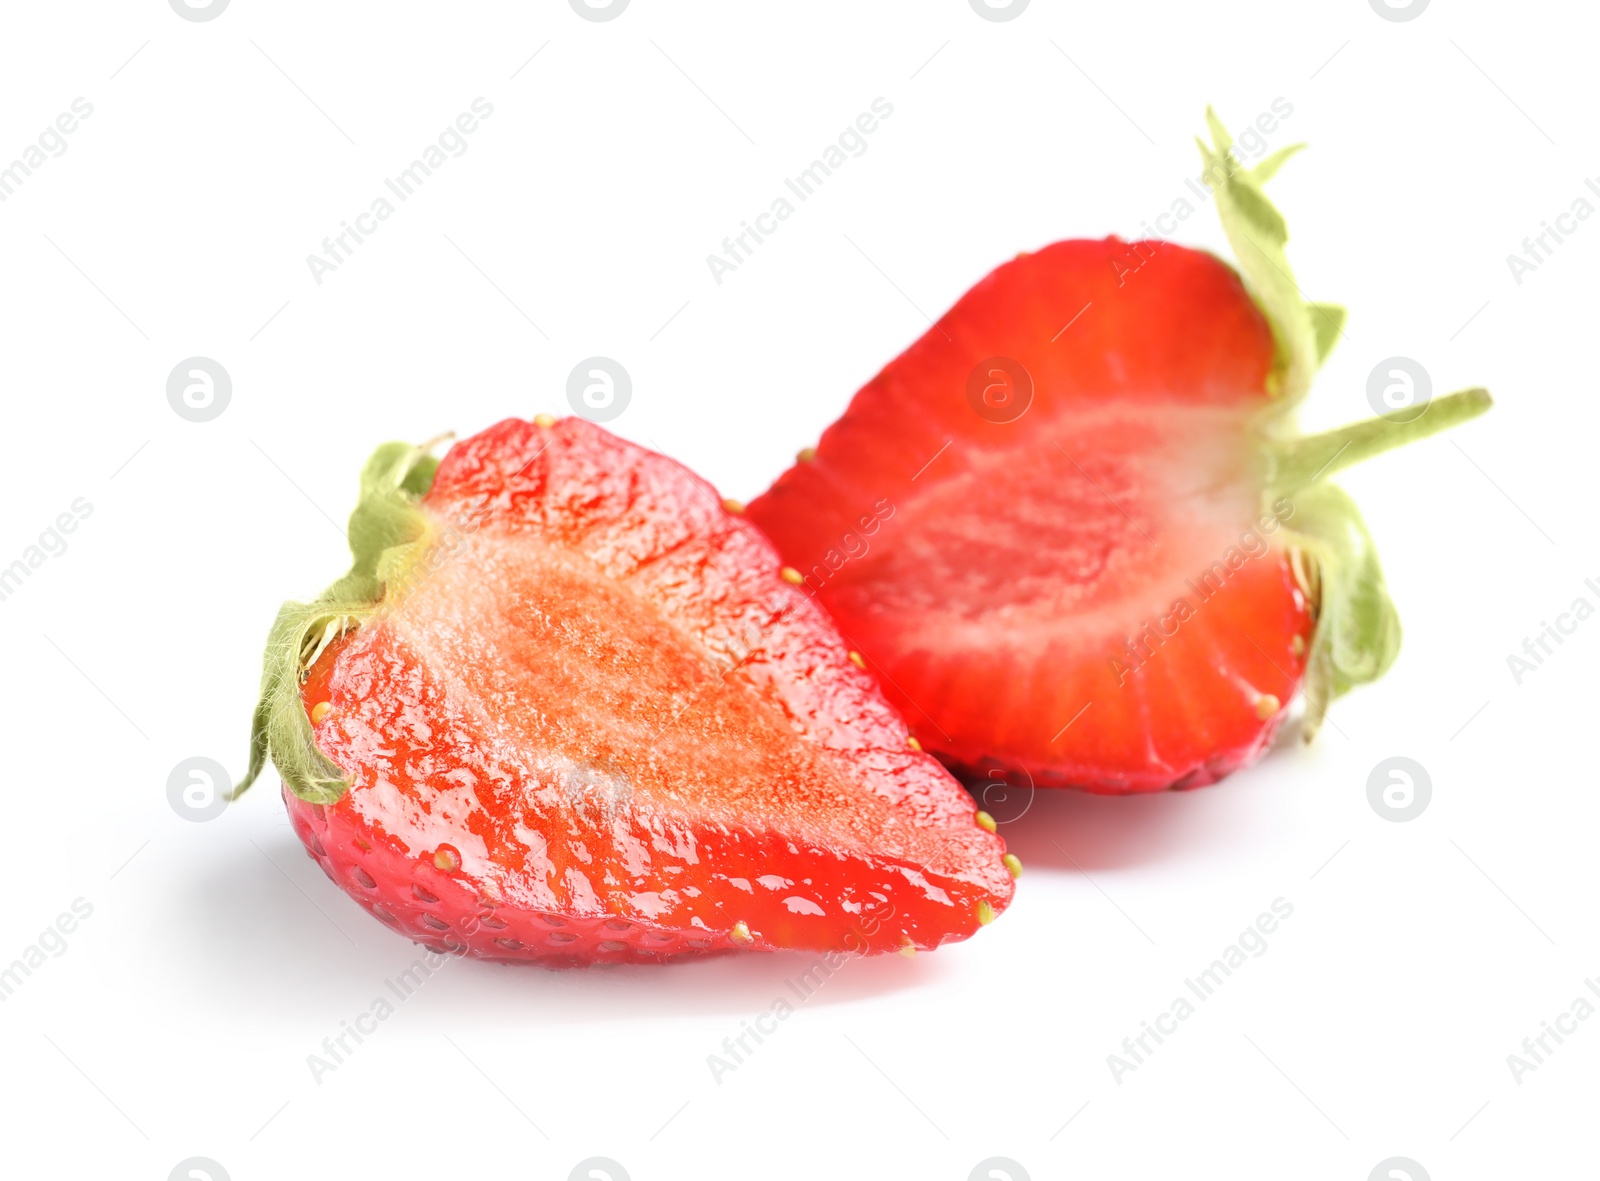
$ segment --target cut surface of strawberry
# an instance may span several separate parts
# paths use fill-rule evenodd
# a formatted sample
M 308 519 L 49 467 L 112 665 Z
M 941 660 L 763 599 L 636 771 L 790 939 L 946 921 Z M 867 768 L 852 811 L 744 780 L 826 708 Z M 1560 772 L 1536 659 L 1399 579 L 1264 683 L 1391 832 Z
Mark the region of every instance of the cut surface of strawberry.
M 1016 864 L 945 769 L 909 742 L 906 727 L 809 597 L 784 580 L 768 542 L 684 468 L 578 419 L 505 422 L 453 447 L 436 470 L 424 449 L 389 445 L 370 461 L 350 530 L 356 566 L 315 605 L 286 604 L 270 644 L 253 750 L 278 764 L 294 828 L 332 879 L 381 920 L 419 942 L 490 958 L 574 962 L 646 960 L 735 948 L 870 952 L 923 950 L 970 934 L 1009 903 Z
M 1310 735 L 1333 696 L 1384 671 L 1398 650 L 1398 624 L 1358 511 L 1325 477 L 1352 461 L 1480 412 L 1489 400 L 1481 390 L 1437 400 L 1421 415 L 1305 438 L 1294 428 L 1294 410 L 1344 322 L 1342 309 L 1305 303 L 1288 272 L 1281 219 L 1259 188 L 1285 156 L 1244 171 L 1231 157 L 1224 131 L 1206 158 L 1223 220 L 1244 264 L 1244 276 L 1209 254 L 1158 241 L 1064 241 L 999 266 L 856 395 L 843 417 L 748 509 L 880 678 L 923 742 L 962 772 L 1018 771 L 1038 784 L 1118 793 L 1208 784 L 1259 756 L 1305 682 Z

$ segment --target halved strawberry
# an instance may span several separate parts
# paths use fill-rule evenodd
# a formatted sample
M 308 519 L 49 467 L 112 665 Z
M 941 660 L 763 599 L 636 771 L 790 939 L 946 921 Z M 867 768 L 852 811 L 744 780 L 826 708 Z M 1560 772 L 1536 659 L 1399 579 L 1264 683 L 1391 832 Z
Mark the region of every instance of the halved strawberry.
M 925 744 L 964 772 L 1021 771 L 1038 783 L 1117 793 L 1208 784 L 1260 755 L 1304 680 L 1309 740 L 1333 696 L 1382 674 L 1396 655 L 1400 630 L 1373 550 L 1354 504 L 1322 478 L 1358 459 L 1483 411 L 1490 401 L 1482 389 L 1440 399 L 1406 423 L 1382 419 L 1309 439 L 1295 429 L 1295 409 L 1341 329 L 1344 310 L 1303 300 L 1283 254 L 1288 231 L 1260 187 L 1294 148 L 1245 171 L 1231 155 L 1227 133 L 1212 115 L 1215 150 L 1201 146 L 1223 221 L 1243 265 L 1243 277 L 1212 255 L 1161 242 L 1063 241 L 1000 266 L 856 395 L 845 414 L 748 511 L 864 655 Z
M 967 936 L 1008 905 L 1018 867 L 957 783 L 915 744 L 815 603 L 781 576 L 771 545 L 686 469 L 579 419 L 504 422 L 453 447 L 440 465 L 424 448 L 387 444 L 368 462 L 350 528 L 354 568 L 314 604 L 285 604 L 270 638 L 246 787 L 269 755 L 280 771 L 294 829 L 333 881 L 398 932 L 435 947 L 496 959 L 647 960 L 733 948 L 867 952 L 924 949 Z

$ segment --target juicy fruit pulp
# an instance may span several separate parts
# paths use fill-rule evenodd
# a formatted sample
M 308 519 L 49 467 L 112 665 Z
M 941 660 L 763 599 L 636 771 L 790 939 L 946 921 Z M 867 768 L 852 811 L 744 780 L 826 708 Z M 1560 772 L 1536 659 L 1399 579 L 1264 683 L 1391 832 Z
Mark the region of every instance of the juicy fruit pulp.
M 1260 189 L 1293 148 L 1242 169 L 1214 115 L 1215 152 L 1203 145 L 1207 176 L 1244 277 L 1211 255 L 1161 242 L 1063 241 L 998 267 L 855 396 L 845 414 L 748 510 L 874 669 L 923 742 L 958 770 L 1113 793 L 1202 786 L 1253 760 L 1266 746 L 1303 683 L 1308 739 L 1334 695 L 1381 675 L 1398 652 L 1399 625 L 1358 510 L 1337 488 L 1318 481 L 1351 462 L 1483 411 L 1489 400 L 1481 389 L 1441 398 L 1405 421 L 1376 420 L 1321 436 L 1300 436 L 1293 412 L 1342 327 L 1343 309 L 1305 302 L 1286 263 L 1284 221 Z
M 1266 545 L 1260 514 L 1261 474 L 1246 440 L 1274 361 L 1271 331 L 1233 272 L 1212 256 L 1174 246 L 1113 240 L 1061 242 L 1002 266 L 959 302 L 938 325 L 866 386 L 809 459 L 791 469 L 748 510 L 869 659 L 925 744 L 967 770 L 1022 766 L 1041 782 L 1133 791 L 1209 781 L 1251 756 L 1268 738 L 1303 671 L 1314 618 L 1283 549 Z M 1032 402 L 1014 421 L 992 421 L 974 412 L 965 394 L 969 371 L 988 355 L 1015 359 L 1032 378 Z M 859 555 L 839 563 L 838 537 L 853 532 L 863 500 L 890 499 L 896 512 Z M 1142 251 L 1151 257 L 1123 285 L 1113 264 Z M 1083 315 L 1057 340 L 1062 324 L 1087 305 Z
M 815 605 L 780 578 L 772 547 L 683 468 L 575 418 L 545 425 L 510 420 L 451 449 L 419 502 L 401 483 L 400 504 L 415 520 L 385 533 L 381 597 L 358 625 L 312 617 L 288 645 L 308 675 L 293 691 L 328 775 L 305 774 L 281 727 L 272 738 L 294 827 L 331 878 L 382 920 L 418 941 L 497 959 L 640 960 L 742 946 L 868 952 L 925 948 L 966 936 L 1008 904 L 1013 885 L 1001 840 L 977 825 L 973 802 L 934 760 L 910 746 L 906 730 Z M 361 508 L 352 519 L 352 546 L 362 567 Z

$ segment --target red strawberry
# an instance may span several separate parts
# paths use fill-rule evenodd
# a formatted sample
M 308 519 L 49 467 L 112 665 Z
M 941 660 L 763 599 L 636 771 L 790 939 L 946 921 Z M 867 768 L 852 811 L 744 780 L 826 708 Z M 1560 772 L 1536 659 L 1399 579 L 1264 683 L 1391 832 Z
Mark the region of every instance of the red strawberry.
M 1396 655 L 1400 631 L 1372 546 L 1354 504 L 1321 478 L 1357 459 L 1481 412 L 1490 402 L 1482 389 L 1436 400 L 1408 423 L 1382 419 L 1311 438 L 1295 430 L 1295 409 L 1342 326 L 1343 309 L 1303 301 L 1282 251 L 1288 232 L 1260 187 L 1293 148 L 1244 171 L 1214 117 L 1215 153 L 1201 145 L 1225 227 L 1243 264 L 1243 278 L 1212 255 L 1156 241 L 1063 241 L 999 266 L 856 395 L 845 414 L 748 510 L 873 667 L 924 743 L 959 770 L 1021 770 L 1038 782 L 1115 793 L 1203 785 L 1249 763 L 1263 751 L 1303 681 L 1308 740 L 1333 696 L 1382 674 Z
M 1007 905 L 1019 867 L 961 787 L 917 745 L 815 604 L 783 578 L 773 548 L 687 470 L 579 419 L 507 421 L 452 448 L 442 463 L 403 443 L 381 447 L 363 471 L 361 499 L 349 522 L 354 568 L 312 605 L 285 604 L 269 640 L 247 787 L 269 755 L 280 771 L 293 828 L 329 877 L 380 920 L 418 942 L 487 958 L 579 962 L 648 960 L 734 948 L 867 952 L 925 949 L 968 936 Z

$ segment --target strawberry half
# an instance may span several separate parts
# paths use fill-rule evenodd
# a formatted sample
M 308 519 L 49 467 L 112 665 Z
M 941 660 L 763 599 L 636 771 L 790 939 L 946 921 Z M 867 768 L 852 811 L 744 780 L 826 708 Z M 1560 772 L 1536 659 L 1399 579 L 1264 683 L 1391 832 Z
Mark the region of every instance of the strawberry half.
M 845 414 L 748 510 L 875 670 L 924 743 L 959 770 L 1112 793 L 1202 786 L 1256 759 L 1304 686 L 1308 741 L 1334 696 L 1384 673 L 1398 652 L 1399 628 L 1373 548 L 1355 505 L 1324 477 L 1362 458 L 1482 412 L 1490 398 L 1478 389 L 1435 400 L 1418 416 L 1396 415 L 1310 438 L 1296 430 L 1295 410 L 1343 326 L 1344 309 L 1304 301 L 1283 252 L 1288 230 L 1261 188 L 1294 148 L 1245 170 L 1232 155 L 1228 133 L 1211 114 L 1215 148 L 1201 147 L 1216 202 L 1244 275 L 1211 255 L 1158 241 L 1062 241 L 998 267 L 856 395 Z
M 400 933 L 438 949 L 503 960 L 631 961 L 741 948 L 856 952 L 911 951 L 966 937 L 1008 905 L 1019 866 L 959 784 L 916 744 L 817 606 L 787 580 L 769 543 L 685 468 L 578 419 L 503 422 L 432 460 L 425 447 L 386 444 L 367 463 L 349 530 L 354 567 L 313 604 L 286 603 L 269 638 L 246 787 L 270 757 L 281 773 L 292 826 L 327 875 L 370 912 Z

